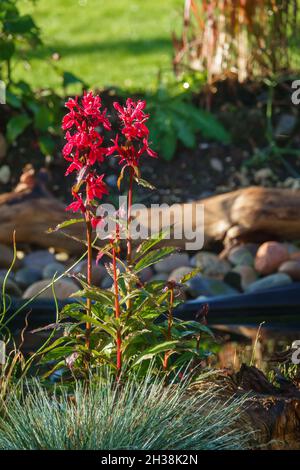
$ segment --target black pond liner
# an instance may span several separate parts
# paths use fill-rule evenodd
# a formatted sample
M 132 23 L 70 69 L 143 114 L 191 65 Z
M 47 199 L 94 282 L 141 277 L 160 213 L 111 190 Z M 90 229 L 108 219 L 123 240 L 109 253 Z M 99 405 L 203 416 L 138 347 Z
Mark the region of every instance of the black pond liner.
M 208 305 L 208 324 L 237 324 L 241 325 L 258 324 L 263 321 L 271 326 L 300 327 L 300 282 L 278 288 L 274 288 L 254 293 L 245 293 L 227 296 L 220 296 L 203 299 L 197 299 L 186 302 L 175 309 L 174 316 L 180 319 L 189 320 L 196 320 L 201 317 L 201 311 L 204 306 Z M 28 316 L 28 330 L 36 328 L 43 327 L 55 322 L 55 305 L 54 301 L 46 299 L 36 299 L 27 307 L 8 322 L 7 326 L 13 331 L 24 327 L 26 313 L 31 312 Z M 22 299 L 12 299 L 11 306 L 5 317 L 5 323 L 26 301 Z M 59 310 L 66 305 L 77 301 L 67 300 L 58 302 Z

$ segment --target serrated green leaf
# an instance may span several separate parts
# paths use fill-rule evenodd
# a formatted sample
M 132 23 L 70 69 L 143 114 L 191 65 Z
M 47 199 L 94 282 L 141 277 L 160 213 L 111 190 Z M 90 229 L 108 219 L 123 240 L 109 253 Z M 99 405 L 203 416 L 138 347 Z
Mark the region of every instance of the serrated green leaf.
M 152 184 L 145 180 L 139 177 L 136 177 L 134 178 L 135 180 L 138 184 L 139 185 L 152 190 L 157 189 Z
M 152 236 L 151 238 L 144 241 L 140 244 L 136 250 L 136 255 L 134 259 L 135 263 L 139 258 L 150 250 L 158 244 L 163 240 L 164 240 L 169 233 L 169 230 L 163 230 L 158 233 L 157 234 Z
M 91 288 L 86 288 L 82 290 L 80 290 L 70 295 L 70 297 L 74 297 L 76 298 L 81 297 L 88 298 L 94 301 L 98 302 L 102 302 L 104 301 L 109 303 L 110 305 L 114 300 L 114 293 L 108 290 L 106 290 L 94 287 L 89 287 Z
M 57 231 L 63 228 L 65 228 L 69 226 L 73 225 L 77 223 L 84 222 L 84 220 L 83 218 L 80 218 L 76 219 L 71 219 L 63 222 L 57 225 L 54 229 L 50 228 L 48 229 L 47 233 L 52 233 Z
M 165 247 L 160 249 L 154 250 L 149 253 L 148 253 L 141 259 L 137 262 L 133 270 L 137 273 L 148 267 L 149 267 L 156 263 L 178 250 L 174 247 Z
M 147 360 L 151 359 L 156 355 L 163 352 L 172 350 L 173 348 L 178 342 L 177 340 L 173 340 L 171 341 L 167 341 L 154 346 L 147 349 L 134 361 L 134 365 L 137 365 L 145 360 Z
M 185 283 L 201 272 L 201 270 L 200 268 L 196 268 L 189 273 L 184 276 L 180 279 L 179 283 L 183 284 Z
M 214 335 L 210 328 L 205 325 L 202 324 L 202 323 L 194 321 L 185 321 L 182 326 L 189 329 L 194 330 L 194 334 L 196 332 L 204 332 L 214 338 Z

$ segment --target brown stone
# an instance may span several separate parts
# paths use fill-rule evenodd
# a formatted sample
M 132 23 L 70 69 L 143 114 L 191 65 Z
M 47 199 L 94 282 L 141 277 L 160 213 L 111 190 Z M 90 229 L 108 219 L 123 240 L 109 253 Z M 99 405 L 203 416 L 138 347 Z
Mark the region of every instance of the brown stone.
M 278 242 L 274 241 L 270 241 L 262 244 L 259 248 L 256 255 L 255 262 L 255 268 L 260 274 L 267 275 L 275 272 L 281 264 L 289 259 L 289 254 L 287 248 L 282 244 Z
M 288 260 L 281 264 L 278 271 L 281 272 L 288 274 L 292 279 L 296 281 L 300 281 L 300 259 L 299 261 L 295 260 Z

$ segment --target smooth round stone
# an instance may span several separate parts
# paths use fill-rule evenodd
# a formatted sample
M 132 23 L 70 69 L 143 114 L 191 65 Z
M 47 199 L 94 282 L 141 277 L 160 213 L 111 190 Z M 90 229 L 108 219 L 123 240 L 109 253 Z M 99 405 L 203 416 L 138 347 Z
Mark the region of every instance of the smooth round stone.
M 26 255 L 25 256 L 23 260 L 23 263 L 26 267 L 39 269 L 42 271 L 47 265 L 55 262 L 55 255 L 46 250 L 39 250 L 34 252 L 33 252 Z
M 5 245 L 1 244 L 0 245 L 0 268 L 8 269 L 11 265 L 13 258 L 13 250 L 9 247 Z
M 299 248 L 295 245 L 291 243 L 288 242 L 284 242 L 283 245 L 287 248 L 289 255 L 293 255 L 295 253 L 299 253 Z
M 101 283 L 103 279 L 106 275 L 107 273 L 106 268 L 102 264 L 98 264 L 95 262 L 93 262 L 92 267 L 92 284 L 93 284 L 97 286 L 101 286 Z M 83 260 L 75 266 L 76 267 L 72 270 L 72 274 L 78 275 L 79 274 L 83 275 L 86 279 L 87 275 L 87 264 L 86 260 Z
M 42 274 L 40 270 L 39 269 L 31 268 L 27 268 L 25 267 L 16 272 L 15 276 L 15 280 L 19 286 L 23 289 L 24 289 L 33 284 L 41 279 L 42 279 Z
M 278 271 L 279 272 L 285 273 L 290 276 L 293 280 L 298 281 L 300 281 L 300 261 L 294 260 L 290 260 L 281 264 Z
M 231 265 L 225 260 L 221 260 L 216 254 L 204 251 L 199 252 L 192 258 L 191 263 L 192 266 L 201 269 L 203 275 L 213 278 L 219 279 L 223 279 L 226 273 L 230 271 Z
M 190 273 L 190 272 L 194 269 L 189 266 L 185 266 L 187 267 L 181 267 L 174 270 L 171 273 L 168 277 L 168 281 L 173 281 L 177 283 L 179 283 L 183 277 Z
M 189 265 L 190 264 L 189 257 L 187 253 L 174 253 L 161 261 L 157 263 L 156 263 L 154 267 L 156 272 L 163 272 L 170 273 L 175 269 L 180 267 Z
M 255 262 L 255 270 L 264 275 L 267 275 L 277 271 L 277 270 L 281 264 L 289 259 L 289 254 L 287 248 L 283 244 L 273 241 L 263 243 L 261 246 L 260 246 L 256 255 Z
M 277 287 L 280 287 L 292 283 L 292 280 L 290 276 L 284 273 L 277 273 L 270 275 L 256 281 L 248 286 L 246 290 L 247 293 L 251 293 L 265 290 Z
M 10 296 L 15 297 L 22 297 L 22 292 L 15 282 L 13 280 L 9 279 L 7 279 L 5 289 L 5 293 Z M 0 281 L 0 287 L 2 292 L 3 280 Z
M 246 246 L 240 245 L 242 246 L 235 247 L 231 249 L 228 255 L 228 260 L 235 266 L 244 265 L 249 266 L 253 266 L 254 264 L 254 257 L 250 251 Z
M 62 279 L 54 283 L 54 288 L 57 299 L 62 300 L 69 298 L 69 296 L 79 290 L 78 286 L 72 280 Z M 45 279 L 35 283 L 26 289 L 23 295 L 23 298 L 28 299 L 35 295 L 53 281 L 51 279 L 45 280 Z M 40 298 L 53 299 L 53 295 L 52 286 L 48 287 L 41 295 L 40 293 Z
M 61 263 L 57 262 L 55 262 L 47 265 L 43 270 L 43 278 L 46 279 L 53 278 L 55 274 L 58 276 L 62 274 L 66 271 L 66 267 Z
M 233 272 L 237 273 L 241 276 L 240 277 L 241 286 L 243 290 L 246 290 L 248 286 L 257 280 L 258 276 L 255 270 L 250 266 L 245 265 L 247 266 L 240 265 L 233 268 Z
M 299 251 L 292 253 L 290 256 L 290 258 L 291 260 L 300 261 L 300 251 Z
M 144 283 L 150 281 L 153 275 L 153 271 L 152 271 L 151 267 L 148 267 L 144 269 L 138 274 L 140 281 Z
M 0 282 L 4 282 L 3 281 L 7 274 L 8 270 L 6 269 L 0 269 Z M 9 274 L 9 279 L 12 280 L 14 280 L 15 276 L 13 272 L 11 270 Z
M 167 281 L 169 276 L 168 273 L 166 273 L 160 272 L 162 273 L 158 273 L 154 275 L 151 279 L 151 281 Z
M 113 283 L 113 279 L 107 274 L 106 275 L 103 279 L 101 283 L 101 288 L 104 289 L 110 289 L 112 287 Z
M 196 275 L 196 276 L 189 280 L 185 283 L 187 293 L 196 298 L 202 295 L 209 297 L 216 296 L 221 296 L 232 295 L 238 293 L 238 291 L 220 280 L 208 278 L 200 275 Z

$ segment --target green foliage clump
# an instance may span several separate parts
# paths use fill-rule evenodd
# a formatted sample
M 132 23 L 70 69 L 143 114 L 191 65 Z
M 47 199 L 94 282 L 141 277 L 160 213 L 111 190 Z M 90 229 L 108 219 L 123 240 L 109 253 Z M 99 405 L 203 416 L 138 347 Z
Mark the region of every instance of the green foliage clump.
M 246 400 L 236 399 L 224 402 L 217 400 L 212 391 L 189 393 L 187 383 L 165 385 L 162 379 L 153 379 L 153 374 L 148 374 L 144 381 L 140 382 L 133 377 L 124 384 L 117 384 L 112 376 L 92 382 L 89 387 L 77 382 L 73 393 L 59 389 L 50 394 L 37 383 L 29 386 L 25 397 L 13 396 L 8 402 L 6 416 L 0 420 L 0 450 L 6 450 L 101 450 L 156 450 L 201 450 L 246 449 L 250 433 L 233 428 L 242 415 Z

